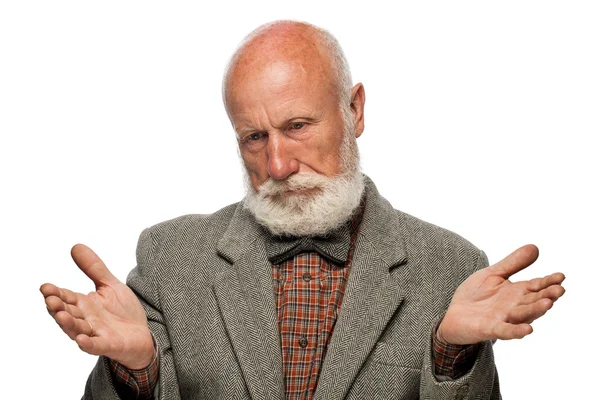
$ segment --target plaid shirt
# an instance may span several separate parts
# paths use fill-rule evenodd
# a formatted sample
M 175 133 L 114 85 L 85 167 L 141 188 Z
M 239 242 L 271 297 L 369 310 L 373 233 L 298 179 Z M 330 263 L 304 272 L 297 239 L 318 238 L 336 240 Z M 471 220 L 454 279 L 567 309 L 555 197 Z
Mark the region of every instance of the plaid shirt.
M 287 399 L 312 399 L 316 388 L 321 369 L 342 302 L 354 249 L 355 240 L 361 215 L 353 221 L 350 248 L 345 266 L 335 265 L 315 252 L 301 253 L 288 260 L 273 266 L 272 275 L 275 294 L 281 340 L 285 392 Z M 432 332 L 433 342 L 432 350 L 436 375 L 451 379 L 455 379 L 465 374 L 471 368 L 478 345 L 463 346 L 449 345 L 438 340 L 435 334 L 440 320 L 435 325 Z M 159 352 L 146 370 L 130 371 L 113 361 L 110 365 L 118 392 L 132 393 L 130 398 L 143 399 L 152 399 L 153 390 L 158 378 Z
M 311 399 L 315 390 L 323 361 L 337 318 L 346 285 L 348 268 L 334 265 L 323 258 L 316 252 L 298 254 L 292 259 L 273 267 L 273 279 L 276 296 L 282 351 L 283 370 L 286 395 L 288 399 Z

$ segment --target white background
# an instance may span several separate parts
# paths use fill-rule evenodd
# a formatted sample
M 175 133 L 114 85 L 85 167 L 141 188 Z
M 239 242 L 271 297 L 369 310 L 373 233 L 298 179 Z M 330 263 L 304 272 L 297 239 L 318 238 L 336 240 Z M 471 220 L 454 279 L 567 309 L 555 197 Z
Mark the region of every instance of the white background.
M 305 20 L 326 28 L 338 37 L 348 56 L 355 82 L 363 82 L 366 89 L 366 131 L 359 140 L 363 169 L 395 207 L 459 233 L 487 252 L 492 263 L 522 244 L 534 242 L 542 249 L 538 263 L 516 276 L 521 279 L 563 271 L 567 293 L 546 316 L 534 324 L 535 333 L 522 340 L 495 344 L 501 388 L 506 399 L 556 399 L 593 398 L 597 374 L 594 324 L 598 319 L 599 161 L 596 137 L 600 132 L 600 13 L 597 1 L 400 2 L 394 7 L 381 2 L 256 1 L 202 5 L 198 2 L 116 1 L 4 1 L 0 6 L 0 141 L 2 291 L 2 398 L 78 399 L 96 358 L 80 352 L 47 315 L 38 286 L 48 281 L 86 293 L 93 288 L 69 258 L 69 248 L 80 241 L 93 247 L 122 280 L 135 264 L 135 245 L 142 228 L 185 213 L 210 213 L 243 197 L 241 170 L 233 134 L 221 104 L 221 75 L 228 58 L 244 35 L 264 22 L 286 18 Z

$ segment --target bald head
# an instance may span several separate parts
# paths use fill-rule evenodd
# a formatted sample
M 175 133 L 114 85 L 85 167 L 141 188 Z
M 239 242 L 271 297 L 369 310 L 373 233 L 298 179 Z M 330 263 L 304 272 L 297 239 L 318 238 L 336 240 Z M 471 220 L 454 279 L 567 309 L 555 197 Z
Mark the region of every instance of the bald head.
M 232 91 L 236 91 L 238 87 L 258 78 L 264 82 L 269 81 L 276 85 L 278 79 L 289 78 L 289 74 L 304 74 L 315 85 L 325 86 L 339 98 L 340 105 L 348 107 L 352 86 L 352 80 L 346 59 L 338 42 L 329 32 L 307 23 L 291 21 L 276 21 L 261 26 L 249 34 L 242 42 L 232 57 L 225 72 L 223 83 L 223 99 L 226 107 L 229 112 Z
M 289 21 L 280 21 L 259 27 L 245 39 L 232 58 L 225 75 L 223 89 L 224 100 L 229 117 L 237 134 L 240 152 L 247 174 L 248 190 L 244 205 L 272 234 L 301 236 L 327 234 L 347 221 L 360 202 L 364 186 L 360 169 L 356 139 L 363 132 L 364 89 L 360 83 L 353 87 L 347 64 L 338 43 L 329 33 L 309 24 Z
M 223 95 L 227 113 L 237 135 L 240 154 L 254 191 L 269 180 L 284 182 L 293 175 L 315 174 L 327 177 L 341 176 L 348 172 L 356 172 L 357 157 L 356 140 L 363 132 L 364 89 L 360 83 L 352 87 L 350 75 L 342 52 L 334 38 L 326 32 L 309 24 L 289 21 L 280 21 L 259 27 L 245 39 L 233 56 L 225 74 L 223 86 Z

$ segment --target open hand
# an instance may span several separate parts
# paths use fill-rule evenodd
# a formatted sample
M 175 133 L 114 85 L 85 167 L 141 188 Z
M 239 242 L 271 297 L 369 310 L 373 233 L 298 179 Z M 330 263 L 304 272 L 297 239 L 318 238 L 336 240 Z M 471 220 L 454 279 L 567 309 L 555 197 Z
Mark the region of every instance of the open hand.
M 508 277 L 534 263 L 540 253 L 535 245 L 527 245 L 518 249 L 498 263 L 478 271 L 465 280 L 456 290 L 447 312 L 438 328 L 437 337 L 445 342 L 458 345 L 475 343 L 487 340 L 522 338 L 533 331 L 531 323 L 546 313 L 566 290 L 560 285 L 566 277 L 561 273 L 554 273 L 545 277 L 519 282 L 511 282 Z
M 72 258 L 78 266 L 95 284 L 96 290 L 86 295 L 45 283 L 39 288 L 45 298 L 46 305 L 50 314 L 62 329 L 71 339 L 76 341 L 81 350 L 93 355 L 104 355 L 131 369 L 140 369 L 149 365 L 154 355 L 154 345 L 145 314 L 140 302 L 130 288 L 116 278 L 108 269 L 99 257 L 87 246 L 79 244 L 73 247 L 71 251 Z

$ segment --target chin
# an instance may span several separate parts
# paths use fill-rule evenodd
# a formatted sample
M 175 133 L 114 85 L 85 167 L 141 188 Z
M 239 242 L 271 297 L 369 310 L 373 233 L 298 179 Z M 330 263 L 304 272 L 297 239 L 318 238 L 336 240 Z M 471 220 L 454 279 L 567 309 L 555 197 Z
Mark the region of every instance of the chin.
M 323 191 L 319 188 L 308 188 L 304 189 L 290 190 L 284 192 L 281 196 L 284 197 L 302 197 L 311 198 L 317 195 Z
M 292 177 L 288 185 L 282 182 L 267 182 L 258 193 L 254 191 L 248 192 L 244 202 L 244 207 L 252 213 L 258 222 L 275 235 L 306 236 L 323 235 L 337 228 L 350 219 L 354 211 L 359 205 L 364 188 L 362 174 L 358 173 L 344 177 L 329 178 L 317 175 L 299 176 Z

